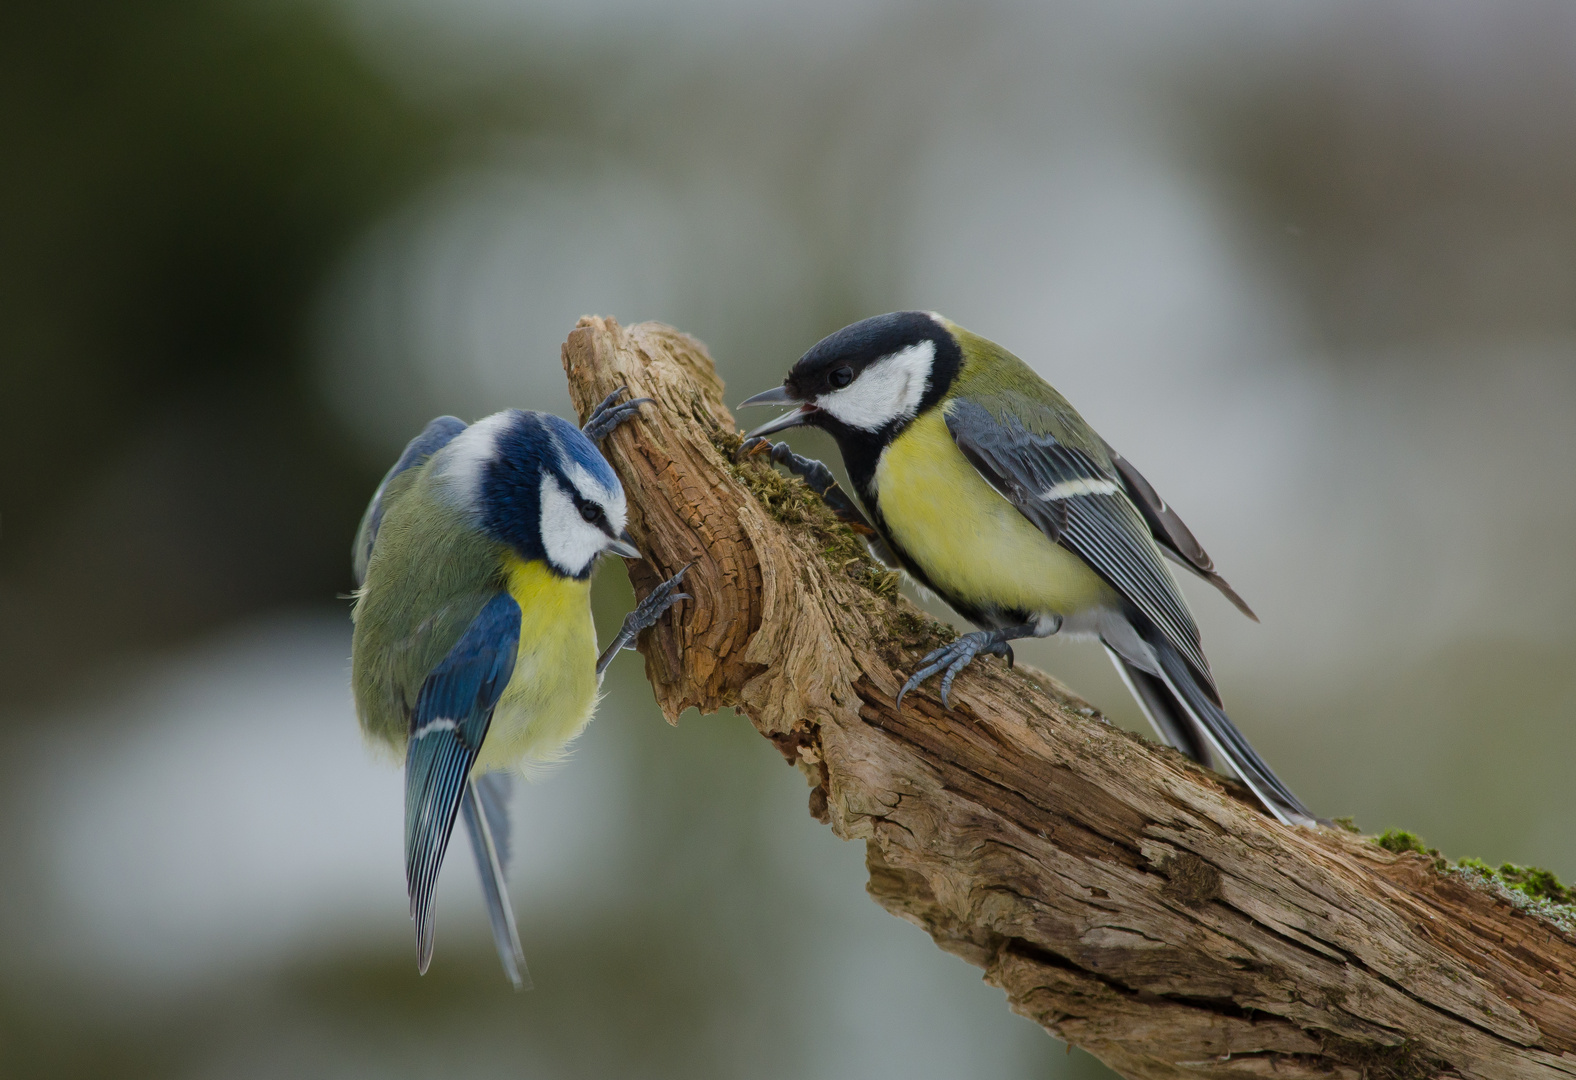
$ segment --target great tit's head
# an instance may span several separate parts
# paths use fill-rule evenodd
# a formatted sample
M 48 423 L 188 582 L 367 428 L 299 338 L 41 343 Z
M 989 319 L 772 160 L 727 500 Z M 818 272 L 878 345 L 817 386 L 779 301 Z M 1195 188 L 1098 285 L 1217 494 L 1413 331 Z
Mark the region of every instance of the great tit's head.
M 599 555 L 609 551 L 630 559 L 641 557 L 626 529 L 627 504 L 620 482 L 596 447 L 573 425 L 555 415 L 510 409 L 472 424 L 445 448 L 444 472 L 458 504 L 476 514 L 483 529 L 527 561 L 541 559 L 567 577 L 585 578 Z
M 942 396 L 962 362 L 960 346 L 944 320 L 933 312 L 903 311 L 869 318 L 846 327 L 816 343 L 792 368 L 781 387 L 749 398 L 741 405 L 798 404 L 796 409 L 750 433 L 751 438 L 803 425 L 822 427 L 836 436 L 881 439 L 892 435 Z

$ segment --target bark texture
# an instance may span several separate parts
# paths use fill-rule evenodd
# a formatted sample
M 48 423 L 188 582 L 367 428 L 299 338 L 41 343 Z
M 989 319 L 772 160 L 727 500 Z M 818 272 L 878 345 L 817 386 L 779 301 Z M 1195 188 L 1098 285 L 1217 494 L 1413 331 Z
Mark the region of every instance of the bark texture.
M 1398 856 L 1342 830 L 1282 827 L 1234 786 L 1172 752 L 1109 725 L 1048 677 L 991 658 L 977 661 L 955 683 L 951 712 L 940 707 L 933 680 L 893 708 L 900 682 L 922 653 L 952 635 L 897 594 L 895 577 L 867 558 L 853 535 L 796 481 L 783 480 L 761 459 L 731 463 L 740 440 L 711 360 L 700 343 L 666 326 L 584 318 L 562 348 L 572 396 L 582 414 L 619 384 L 656 401 L 604 444 L 629 496 L 631 531 L 652 562 L 629 564 L 638 594 L 689 561 L 688 600 L 642 640 L 648 675 L 666 717 L 735 706 L 811 781 L 810 812 L 842 837 L 866 842 L 870 894 L 888 910 L 926 929 L 939 946 L 981 967 L 1015 1010 L 1131 1077 L 1576 1077 L 1576 938 L 1415 854 Z

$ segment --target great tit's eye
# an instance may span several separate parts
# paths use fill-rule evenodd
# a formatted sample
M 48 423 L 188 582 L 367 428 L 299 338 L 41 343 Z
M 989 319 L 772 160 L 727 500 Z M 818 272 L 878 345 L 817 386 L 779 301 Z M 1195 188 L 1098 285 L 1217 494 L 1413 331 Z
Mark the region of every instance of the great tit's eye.
M 596 522 L 602 515 L 602 511 L 600 507 L 593 503 L 587 503 L 581 504 L 580 509 L 581 515 L 586 522 Z
M 853 381 L 854 375 L 851 367 L 845 366 L 834 370 L 829 377 L 829 382 L 834 389 L 841 389 L 846 387 Z

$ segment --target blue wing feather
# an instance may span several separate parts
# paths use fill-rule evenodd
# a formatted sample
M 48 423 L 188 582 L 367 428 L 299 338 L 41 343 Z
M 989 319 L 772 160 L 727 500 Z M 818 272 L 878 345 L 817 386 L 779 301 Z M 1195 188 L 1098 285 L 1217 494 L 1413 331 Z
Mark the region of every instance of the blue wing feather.
M 420 434 L 409 442 L 399 458 L 380 483 L 367 507 L 358 529 L 352 552 L 354 577 L 358 586 L 364 582 L 367 566 L 384 512 L 383 499 L 390 483 L 396 476 L 421 463 L 449 442 L 469 425 L 452 416 L 441 416 L 429 422 Z
M 430 962 L 433 937 L 432 897 L 470 773 L 498 702 L 513 673 L 521 626 L 521 609 L 508 593 L 500 593 L 485 605 L 447 657 L 427 677 L 416 701 L 406 759 L 406 870 L 412 917 L 416 921 L 419 969 L 424 972 Z

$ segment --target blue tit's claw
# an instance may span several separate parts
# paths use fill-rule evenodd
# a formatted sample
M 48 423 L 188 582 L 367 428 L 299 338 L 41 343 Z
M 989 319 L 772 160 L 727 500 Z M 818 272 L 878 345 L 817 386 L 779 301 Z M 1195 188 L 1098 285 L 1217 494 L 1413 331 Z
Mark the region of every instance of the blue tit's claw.
M 691 599 L 689 594 L 675 591 L 684 575 L 694 563 L 688 563 L 674 575 L 654 588 L 627 616 L 614 640 L 597 660 L 596 671 L 599 678 L 620 650 L 634 648 L 638 634 L 653 625 L 671 608 L 682 599 Z
M 655 623 L 661 616 L 682 599 L 689 599 L 689 595 L 677 591 L 684 575 L 694 563 L 688 563 L 673 576 L 656 586 L 637 607 L 631 618 L 638 617 L 640 624 L 636 631 L 644 630 Z
M 626 384 L 617 388 L 598 404 L 582 428 L 582 433 L 594 443 L 599 442 L 618 426 L 637 414 L 642 405 L 653 402 L 652 398 L 637 398 L 620 404 L 618 399 L 629 390 Z

